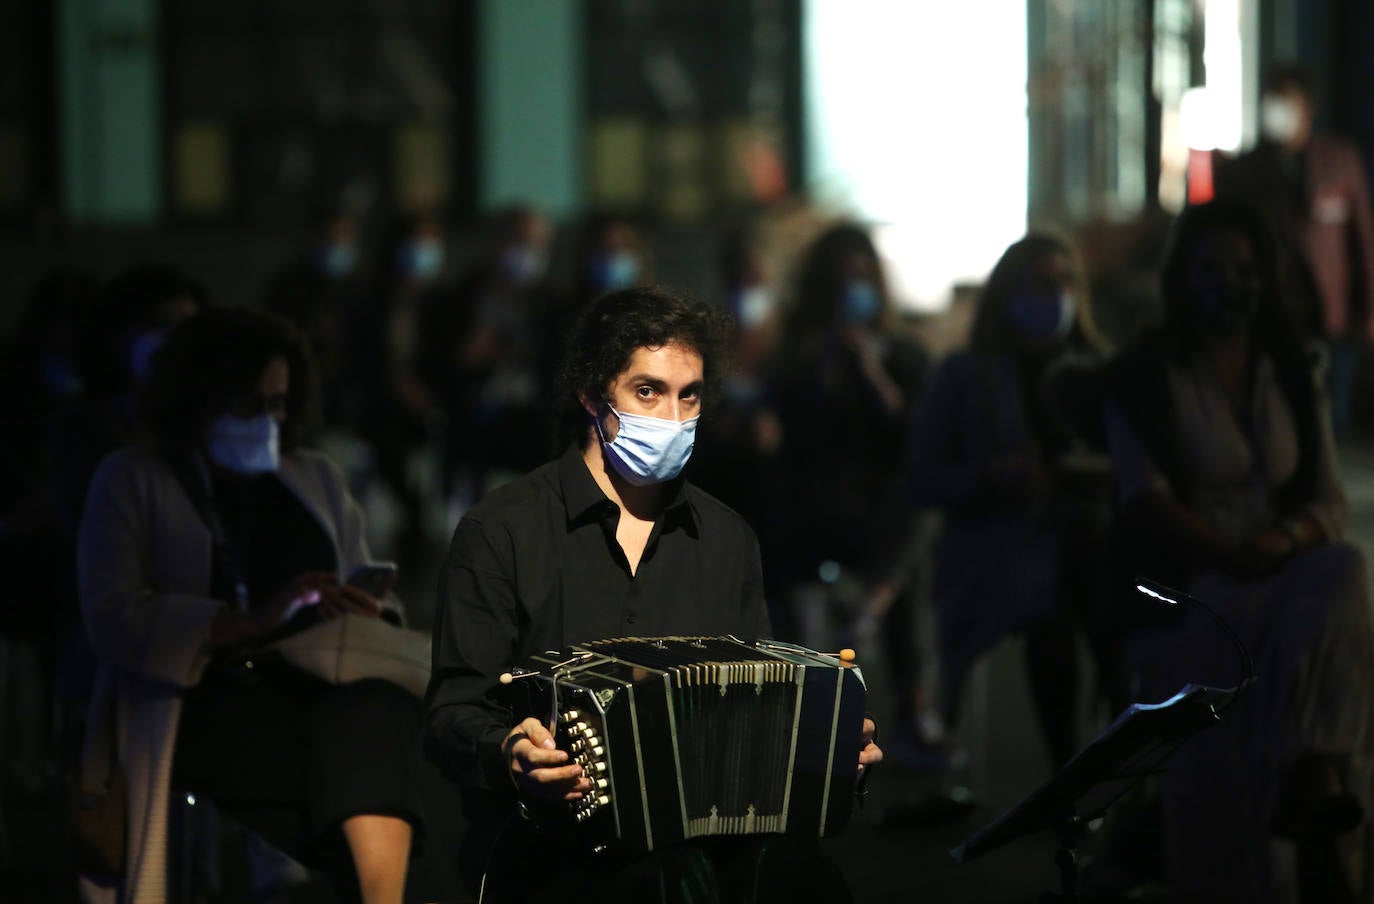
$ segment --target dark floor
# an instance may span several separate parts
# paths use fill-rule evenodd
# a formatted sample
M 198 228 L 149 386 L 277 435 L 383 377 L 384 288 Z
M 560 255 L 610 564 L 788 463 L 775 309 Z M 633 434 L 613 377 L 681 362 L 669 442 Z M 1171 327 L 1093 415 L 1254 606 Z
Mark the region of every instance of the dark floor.
M 991 655 L 972 682 L 968 722 L 959 734 L 963 760 L 947 773 L 919 772 L 890 761 L 881 765 L 872 776 L 870 795 L 864 808 L 847 832 L 825 843 L 848 877 L 857 901 L 990 902 L 1027 902 L 1059 887 L 1054 858 L 1057 846 L 1049 836 L 1027 838 L 960 866 L 948 852 L 983 824 L 1018 802 L 1050 775 L 1049 760 L 1037 733 L 1024 680 L 1020 644 L 1010 640 Z M 865 673 L 881 717 L 885 678 L 880 667 L 870 667 Z M 949 792 L 956 788 L 968 788 L 974 795 L 966 804 L 953 801 Z

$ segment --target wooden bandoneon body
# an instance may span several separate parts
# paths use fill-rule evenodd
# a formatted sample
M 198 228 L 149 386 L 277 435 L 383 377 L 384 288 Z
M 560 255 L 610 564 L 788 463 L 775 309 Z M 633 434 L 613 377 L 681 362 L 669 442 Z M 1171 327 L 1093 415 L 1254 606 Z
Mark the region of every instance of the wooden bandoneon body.
M 566 820 L 585 828 L 589 842 L 644 852 L 700 836 L 782 833 L 825 837 L 847 824 L 853 804 L 867 692 L 860 670 L 836 658 L 793 645 L 769 641 L 746 642 L 730 637 L 611 638 L 536 655 L 514 671 L 517 715 L 557 721 L 554 736 L 593 781 L 593 790 L 571 805 Z

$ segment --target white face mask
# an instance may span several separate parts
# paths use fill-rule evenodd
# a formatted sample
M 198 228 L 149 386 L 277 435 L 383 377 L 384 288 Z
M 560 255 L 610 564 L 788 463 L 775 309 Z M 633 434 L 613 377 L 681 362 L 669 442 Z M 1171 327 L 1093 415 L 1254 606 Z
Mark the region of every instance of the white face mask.
M 739 325 L 746 328 L 758 327 L 765 322 L 775 306 L 775 300 L 772 292 L 766 285 L 757 285 L 739 291 L 737 301 Z
M 1265 138 L 1280 144 L 1288 143 L 1297 136 L 1302 126 L 1302 111 L 1298 103 L 1286 96 L 1273 95 L 1264 98 L 1261 105 L 1261 129 Z
M 272 415 L 265 413 L 251 418 L 222 415 L 211 423 L 206 436 L 207 452 L 214 463 L 232 472 L 243 474 L 257 474 L 277 471 L 280 464 L 279 424 Z
M 689 459 L 694 448 L 695 430 L 699 416 L 679 421 L 618 412 L 607 403 L 608 407 L 619 419 L 619 429 L 615 438 L 607 442 L 600 417 L 596 418 L 596 427 L 601 440 L 604 453 L 617 473 L 631 485 L 641 486 L 668 481 L 678 476 Z

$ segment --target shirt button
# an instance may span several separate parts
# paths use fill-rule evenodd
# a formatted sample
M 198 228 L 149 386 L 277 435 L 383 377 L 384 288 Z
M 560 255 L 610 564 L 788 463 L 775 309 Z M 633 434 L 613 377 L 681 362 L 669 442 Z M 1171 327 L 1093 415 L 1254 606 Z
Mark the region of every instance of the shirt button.
M 627 625 L 633 625 L 637 623 L 637 614 L 631 613 L 627 615 L 625 620 Z

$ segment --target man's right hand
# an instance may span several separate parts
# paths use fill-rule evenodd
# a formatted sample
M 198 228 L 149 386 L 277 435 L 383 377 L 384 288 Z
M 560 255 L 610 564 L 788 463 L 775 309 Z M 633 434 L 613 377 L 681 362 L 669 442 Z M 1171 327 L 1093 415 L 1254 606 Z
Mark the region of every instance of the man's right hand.
M 502 750 L 506 752 L 511 776 L 517 788 L 522 795 L 532 799 L 573 801 L 582 797 L 584 792 L 590 789 L 590 781 L 583 777 L 581 765 L 569 762 L 568 752 L 556 748 L 554 739 L 547 727 L 534 717 L 524 720 L 510 732 L 502 742 Z

